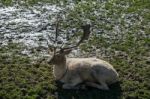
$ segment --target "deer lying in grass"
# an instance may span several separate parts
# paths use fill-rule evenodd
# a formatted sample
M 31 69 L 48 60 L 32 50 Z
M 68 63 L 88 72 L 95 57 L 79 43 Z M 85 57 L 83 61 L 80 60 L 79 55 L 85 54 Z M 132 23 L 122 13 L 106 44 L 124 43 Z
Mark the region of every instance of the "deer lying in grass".
M 65 89 L 74 89 L 78 88 L 77 85 L 81 84 L 79 83 L 84 83 L 85 85 L 94 87 L 100 89 L 105 90 L 109 90 L 109 89 L 108 85 L 113 83 L 117 82 L 118 78 L 118 74 L 112 65 L 111 65 L 107 62 L 106 61 L 95 58 L 66 58 L 66 54 L 67 55 L 71 52 L 73 48 L 78 47 L 83 41 L 88 39 L 90 32 L 90 25 L 86 25 L 82 27 L 83 31 L 83 35 L 78 43 L 74 46 L 66 48 L 60 48 L 58 49 L 60 50 L 56 51 L 57 48 L 52 45 L 48 45 L 50 50 L 51 51 L 53 52 L 53 56 L 49 62 L 49 64 L 53 64 L 54 65 L 53 70 L 54 75 L 56 79 L 64 83 L 62 87 Z M 58 35 L 59 34 L 56 34 L 56 39 Z

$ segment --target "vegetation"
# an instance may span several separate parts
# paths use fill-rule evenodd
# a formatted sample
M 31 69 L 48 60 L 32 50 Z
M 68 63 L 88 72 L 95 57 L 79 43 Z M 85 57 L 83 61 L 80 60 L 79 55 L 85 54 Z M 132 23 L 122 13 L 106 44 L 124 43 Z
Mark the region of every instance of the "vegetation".
M 149 28 L 150 20 L 150 0 L 103 0 L 100 2 L 97 0 L 87 0 L 87 2 L 81 2 L 81 0 L 77 0 L 73 9 L 66 8 L 67 13 L 67 19 L 63 21 L 63 28 L 70 30 L 75 27 L 79 27 L 83 19 L 90 19 L 93 25 L 92 34 L 90 39 L 87 43 L 80 45 L 81 51 L 87 54 L 80 57 L 96 56 L 105 60 L 109 61 L 116 69 L 120 75 L 119 82 L 115 84 L 110 86 L 110 91 L 104 91 L 93 88 L 89 88 L 86 90 L 63 90 L 60 84 L 55 82 L 52 73 L 52 67 L 45 62 L 38 64 L 31 59 L 30 57 L 22 55 L 21 50 L 25 48 L 22 44 L 18 44 L 10 43 L 7 45 L 0 46 L 0 98 L 3 99 L 53 99 L 57 98 L 62 99 L 117 99 L 149 99 L 150 95 L 150 59 L 150 51 L 149 53 L 150 45 L 150 26 Z M 13 5 L 12 0 L 2 0 L 2 3 L 8 5 Z M 35 4 L 38 0 L 26 0 L 27 4 Z M 59 3 L 64 0 L 53 0 L 49 3 L 55 4 L 59 2 Z M 49 0 L 40 0 L 47 4 Z M 65 0 L 64 6 L 66 4 L 70 4 Z

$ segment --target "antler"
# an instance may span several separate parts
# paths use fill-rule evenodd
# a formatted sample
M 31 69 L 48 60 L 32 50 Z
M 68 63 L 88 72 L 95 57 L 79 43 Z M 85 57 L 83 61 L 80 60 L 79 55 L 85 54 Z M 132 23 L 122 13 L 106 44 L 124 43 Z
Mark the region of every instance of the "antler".
M 63 47 L 64 44 L 66 44 L 68 43 L 64 43 L 62 40 L 61 43 L 63 45 L 59 46 L 58 47 L 58 43 L 60 43 L 58 40 L 58 36 L 60 36 L 59 33 L 59 26 L 60 16 L 58 12 L 56 22 L 55 26 L 56 24 L 55 37 L 53 38 L 48 35 L 48 37 L 47 44 L 50 51 L 54 51 L 55 54 L 57 48 L 61 49 L 59 50 L 61 51 L 66 50 L 70 49 L 69 50 L 73 48 L 78 47 L 83 41 L 88 39 L 91 32 L 90 33 L 90 29 L 91 25 L 89 24 L 87 24 L 80 27 L 83 29 L 83 34 L 81 38 L 76 44 L 76 45 L 68 47 Z M 53 43 L 54 44 L 49 44 L 48 41 L 48 40 Z M 75 36 L 74 34 L 73 36 Z
M 64 48 L 61 48 L 61 50 L 71 49 L 79 46 L 84 40 L 88 40 L 89 37 L 91 32 L 90 29 L 91 25 L 90 24 L 86 24 L 86 25 L 81 26 L 83 30 L 83 34 L 80 40 L 79 39 L 79 43 L 78 41 L 77 44 L 73 46 Z
M 51 36 L 50 38 L 50 35 L 47 35 L 48 37 L 47 43 L 49 50 L 54 51 L 54 54 L 57 47 L 57 44 L 56 46 L 58 37 L 59 31 L 59 14 L 57 14 L 56 25 L 55 35 L 55 39 L 54 40 Z M 48 42 L 48 40 L 54 43 L 52 44 L 54 45 L 50 45 Z

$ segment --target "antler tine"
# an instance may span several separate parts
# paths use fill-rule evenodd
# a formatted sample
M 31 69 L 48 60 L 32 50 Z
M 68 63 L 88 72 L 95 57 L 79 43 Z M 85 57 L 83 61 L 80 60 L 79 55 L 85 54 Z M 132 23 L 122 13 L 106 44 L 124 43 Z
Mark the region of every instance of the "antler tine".
M 47 45 L 48 45 L 49 50 L 54 51 L 54 54 L 56 51 L 55 51 L 57 47 L 58 36 L 59 36 L 59 13 L 57 13 L 56 22 L 55 24 L 56 24 L 55 35 L 54 39 L 52 37 L 50 37 L 50 35 L 47 35 L 48 38 L 48 40 L 47 40 Z M 54 43 L 53 45 L 52 44 L 49 44 L 49 41 L 51 41 Z M 50 40 L 48 41 L 48 40 Z
M 60 50 L 71 49 L 77 47 L 85 40 L 88 40 L 89 37 L 91 32 L 90 29 L 91 25 L 90 24 L 86 24 L 86 25 L 81 26 L 83 30 L 83 34 L 81 38 L 77 44 L 73 46 L 69 47 L 63 48 Z
M 59 29 L 59 12 L 57 15 L 56 24 L 55 37 L 55 44 L 57 42 Z
M 90 29 L 91 25 L 89 24 L 82 26 L 83 32 L 83 36 L 82 36 L 80 41 L 78 42 L 76 46 L 79 46 L 84 40 L 88 40 L 89 37 L 91 32 Z
M 56 41 L 51 38 L 53 37 L 49 37 L 51 36 L 47 34 L 48 39 L 54 43 Z
M 53 46 L 48 43 L 48 39 L 47 41 L 47 45 L 49 50 L 52 51 L 53 51 L 54 47 L 55 46 Z

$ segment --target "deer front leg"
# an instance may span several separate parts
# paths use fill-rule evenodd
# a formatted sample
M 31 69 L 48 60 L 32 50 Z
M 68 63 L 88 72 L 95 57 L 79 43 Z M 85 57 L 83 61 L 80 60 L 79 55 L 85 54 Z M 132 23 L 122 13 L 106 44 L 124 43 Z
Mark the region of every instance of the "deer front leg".
M 74 86 L 76 85 L 70 84 L 63 84 L 62 88 L 63 86 L 63 89 L 78 89 Z
M 106 86 L 108 85 L 104 83 L 98 84 L 91 82 L 86 82 L 86 85 L 89 86 L 97 88 L 103 90 L 109 90 L 108 86 Z
M 64 83 L 62 87 L 64 88 L 62 89 L 79 89 L 79 86 L 76 86 L 82 82 L 82 80 L 78 77 L 76 78 L 74 78 L 69 81 L 69 83 Z

